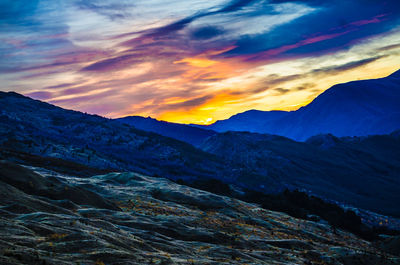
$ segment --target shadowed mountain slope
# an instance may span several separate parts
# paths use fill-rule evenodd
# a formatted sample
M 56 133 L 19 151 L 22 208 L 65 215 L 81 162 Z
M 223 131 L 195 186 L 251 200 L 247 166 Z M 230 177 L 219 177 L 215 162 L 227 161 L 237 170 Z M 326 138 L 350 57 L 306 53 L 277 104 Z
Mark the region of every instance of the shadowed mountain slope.
M 150 117 L 146 118 L 138 116 L 129 116 L 117 119 L 116 120 L 122 123 L 128 124 L 133 126 L 138 129 L 145 131 L 153 132 L 164 136 L 169 137 L 183 141 L 191 144 L 195 146 L 199 145 L 207 138 L 217 133 L 216 132 L 200 128 L 193 127 L 189 125 L 180 124 L 167 122 L 163 121 L 159 121 Z
M 308 105 L 292 112 L 274 111 L 259 111 L 253 110 L 235 115 L 226 120 L 218 121 L 212 125 L 199 127 L 210 129 L 220 132 L 231 131 L 245 131 L 262 133 L 275 134 L 303 141 L 314 135 L 331 133 L 336 136 L 361 136 L 379 134 L 387 134 L 400 129 L 400 71 L 398 71 L 385 78 L 370 80 L 355 81 L 347 83 L 335 85 L 321 94 Z
M 177 176 L 181 178 L 206 177 L 223 175 L 224 166 L 221 160 L 196 148 L 189 144 L 153 133 L 141 131 L 131 126 L 95 115 L 90 115 L 75 111 L 67 110 L 11 92 L 7 93 L 0 92 L 0 147 L 30 154 L 65 159 L 99 169 L 116 170 L 132 170 L 152 175 L 157 174 L 173 178 Z
M 244 179 L 240 178 L 235 181 L 246 184 L 262 191 L 268 190 L 271 184 L 267 179 L 272 179 L 280 184 L 280 187 L 295 188 L 303 189 L 319 196 L 373 211 L 400 217 L 400 210 L 398 206 L 400 202 L 400 138 L 398 133 L 379 136 L 338 138 L 331 135 L 321 135 L 311 138 L 306 142 L 298 142 L 279 136 L 240 132 L 228 132 L 210 137 L 201 147 L 205 151 L 252 169 L 255 176 L 261 176 L 261 178 Z

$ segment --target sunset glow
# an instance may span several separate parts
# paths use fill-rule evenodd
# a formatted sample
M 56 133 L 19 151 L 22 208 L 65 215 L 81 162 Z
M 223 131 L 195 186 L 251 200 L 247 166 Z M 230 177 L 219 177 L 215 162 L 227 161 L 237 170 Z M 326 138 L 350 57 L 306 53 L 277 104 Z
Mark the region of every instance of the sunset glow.
M 384 77 L 400 68 L 400 10 L 398 1 L 283 1 L 279 0 L 263 1 L 224 0 L 214 1 L 179 1 L 139 0 L 54 1 L 14 1 L 1 2 L 0 49 L 0 82 L 2 91 L 14 91 L 67 108 L 114 118 L 129 115 L 149 116 L 163 120 L 184 123 L 208 124 L 250 109 L 269 110 L 294 110 L 308 103 L 325 90 L 335 84 L 354 80 Z

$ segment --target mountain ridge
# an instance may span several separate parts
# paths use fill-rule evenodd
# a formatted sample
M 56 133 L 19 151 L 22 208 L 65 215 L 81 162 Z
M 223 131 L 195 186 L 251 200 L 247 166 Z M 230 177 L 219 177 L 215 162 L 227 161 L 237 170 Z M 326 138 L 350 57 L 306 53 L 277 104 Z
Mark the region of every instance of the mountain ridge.
M 160 134 L 164 136 L 169 137 L 183 141 L 191 144 L 195 146 L 199 146 L 206 138 L 216 134 L 216 132 L 211 130 L 204 129 L 182 124 L 168 122 L 164 121 L 160 121 L 150 117 L 145 118 L 140 116 L 129 116 L 116 119 L 119 122 L 131 125 L 140 130 L 152 132 Z
M 198 127 L 211 129 L 220 132 L 232 130 L 274 134 L 285 136 L 297 140 L 303 141 L 312 136 L 325 133 L 330 133 L 336 136 L 359 136 L 390 133 L 400 128 L 400 86 L 400 70 L 384 78 L 354 81 L 335 85 L 318 96 L 311 103 L 294 111 L 287 112 L 283 111 L 262 111 L 252 110 L 237 114 L 228 119 L 215 122 L 214 124 Z
M 399 199 L 397 194 L 399 165 L 400 142 L 396 134 L 387 136 L 348 139 L 338 138 L 340 145 L 330 147 L 331 143 L 324 139 L 310 142 L 298 142 L 282 136 L 234 132 L 218 134 L 208 137 L 200 149 L 184 142 L 157 134 L 143 131 L 114 120 L 63 109 L 49 104 L 12 94 L 2 93 L 0 97 L 1 110 L 0 115 L 0 155 L 20 161 L 30 156 L 59 158 L 85 165 L 84 172 L 94 172 L 93 168 L 103 171 L 132 171 L 153 176 L 162 176 L 174 180 L 181 179 L 185 181 L 216 179 L 236 186 L 240 189 L 248 189 L 267 193 L 282 192 L 285 188 L 305 190 L 324 198 L 334 200 L 388 215 L 400 216 L 397 205 Z M 375 189 L 377 198 L 371 204 L 371 188 Z M 385 197 L 390 199 L 394 206 L 381 199 Z M 327 144 L 318 146 L 318 141 Z M 362 175 L 369 181 L 362 181 Z M 38 158 L 33 158 L 39 165 Z

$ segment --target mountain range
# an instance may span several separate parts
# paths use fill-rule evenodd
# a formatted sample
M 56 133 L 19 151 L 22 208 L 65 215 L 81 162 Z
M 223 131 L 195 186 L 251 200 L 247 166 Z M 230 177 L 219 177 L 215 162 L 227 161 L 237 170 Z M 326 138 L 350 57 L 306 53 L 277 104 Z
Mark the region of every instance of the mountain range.
M 138 129 L 146 131 L 153 132 L 198 146 L 208 137 L 213 135 L 217 132 L 240 131 L 281 135 L 299 141 L 304 141 L 313 136 L 320 134 L 332 134 L 338 137 L 347 136 L 363 136 L 381 134 L 387 134 L 400 129 L 400 84 L 400 70 L 384 78 L 356 81 L 336 85 L 327 90 L 317 97 L 309 104 L 295 111 L 269 111 L 251 110 L 234 115 L 228 119 L 217 121 L 210 125 L 182 124 L 160 121 L 149 117 L 131 116 L 121 118 L 116 120 L 132 125 Z
M 43 158 L 67 160 L 86 167 L 76 166 L 75 174 L 88 175 L 92 172 L 131 171 L 154 176 L 161 176 L 176 180 L 180 179 L 188 181 L 207 179 L 216 179 L 240 189 L 247 189 L 269 193 L 281 192 L 286 189 L 299 189 L 324 198 L 387 215 L 400 216 L 399 203 L 400 142 L 398 133 L 382 136 L 340 138 L 330 135 L 321 135 L 310 139 L 306 142 L 299 142 L 280 136 L 251 133 L 231 132 L 211 135 L 197 148 L 187 143 L 150 132 L 146 132 L 119 121 L 64 109 L 11 92 L 7 93 L 0 92 L 1 111 L 0 116 L 0 157 L 18 162 L 28 161 L 44 167 Z
M 218 121 L 211 125 L 201 127 L 221 132 L 232 131 L 245 131 L 281 135 L 296 140 L 303 141 L 312 136 L 329 133 L 338 136 L 362 136 L 378 134 L 387 134 L 400 129 L 400 70 L 387 77 L 378 79 L 355 81 L 334 86 L 324 92 L 307 105 L 295 111 L 288 112 L 282 111 L 264 111 L 252 110 L 237 114 L 226 120 Z
M 309 104 L 295 111 L 269 111 L 251 110 L 234 115 L 228 119 L 218 121 L 210 125 L 182 124 L 160 121 L 149 117 L 131 116 L 115 119 L 123 123 L 131 125 L 138 129 L 146 131 L 153 132 L 198 146 L 207 138 L 217 132 L 238 131 L 243 131 L 268 134 L 274 134 L 287 137 L 299 141 L 304 141 L 313 136 L 320 134 L 332 134 L 339 137 L 346 136 L 362 136 L 382 134 L 387 134 L 400 129 L 400 84 L 400 70 L 387 77 L 373 80 L 364 80 L 335 85 L 321 94 Z

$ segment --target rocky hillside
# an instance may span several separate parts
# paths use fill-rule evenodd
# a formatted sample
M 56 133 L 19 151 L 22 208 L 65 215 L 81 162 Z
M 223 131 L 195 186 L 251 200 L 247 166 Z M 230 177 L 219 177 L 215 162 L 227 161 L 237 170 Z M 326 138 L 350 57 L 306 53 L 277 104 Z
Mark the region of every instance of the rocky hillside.
M 162 178 L 155 178 L 135 173 L 113 173 L 86 178 L 62 174 L 38 168 L 26 168 L 1 160 L 0 165 L 0 264 L 184 264 L 365 264 L 400 264 L 396 238 L 388 238 L 378 243 L 370 243 L 344 231 L 333 229 L 322 221 L 318 223 L 296 219 L 284 214 L 265 210 L 256 205 L 179 185 Z
M 400 138 L 398 132 L 391 135 L 360 137 L 338 138 L 331 135 L 321 135 L 311 138 L 306 142 L 297 142 L 281 136 L 239 132 L 229 132 L 212 136 L 200 147 L 205 151 L 242 165 L 246 168 L 251 168 L 254 172 L 254 176 L 262 176 L 258 178 L 240 178 L 235 181 L 265 192 L 272 186 L 301 189 L 321 197 L 326 198 L 387 215 L 400 217 L 400 193 Z
M 224 168 L 223 161 L 192 146 L 192 145 L 156 134 L 139 130 L 132 126 L 98 116 L 64 109 L 11 92 L 7 93 L 0 92 L 0 148 L 36 155 L 62 159 L 72 161 L 98 169 L 117 170 L 131 170 L 151 175 L 157 174 L 173 178 L 177 177 L 181 178 L 212 177 L 223 175 Z

